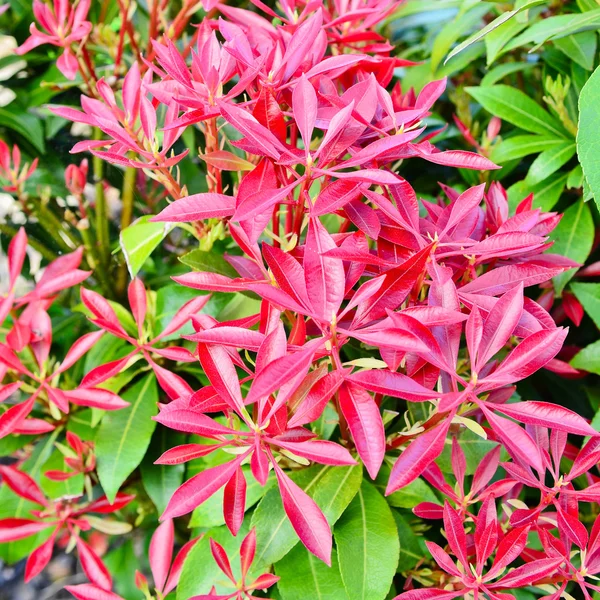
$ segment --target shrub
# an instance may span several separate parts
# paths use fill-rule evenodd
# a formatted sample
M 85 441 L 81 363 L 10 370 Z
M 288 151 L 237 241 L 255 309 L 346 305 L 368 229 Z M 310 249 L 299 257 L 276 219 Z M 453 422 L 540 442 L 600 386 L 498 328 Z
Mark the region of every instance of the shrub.
M 131 598 L 300 598 L 425 600 L 484 595 L 495 600 L 531 592 L 555 598 L 579 588 L 586 598 L 596 591 L 600 438 L 585 409 L 549 401 L 549 382 L 585 376 L 581 355 L 563 347 L 569 329 L 559 326 L 566 315 L 579 326 L 585 308 L 595 318 L 595 284 L 569 283 L 592 249 L 595 174 L 580 142 L 581 165 L 569 165 L 576 153 L 577 116 L 569 113 L 569 83 L 546 74 L 546 110 L 520 90 L 471 80 L 465 92 L 493 115 L 484 127 L 474 122 L 461 88 L 446 80 L 486 45 L 488 65 L 504 50 L 551 41 L 562 16 L 559 48 L 567 58 L 600 16 L 584 1 L 579 13 L 546 14 L 537 0 L 495 15 L 467 1 L 418 63 L 403 55 L 401 20 L 419 13 L 420 3 L 282 3 L 275 8 L 254 0 L 252 9 L 208 0 L 174 7 L 152 2 L 147 6 L 34 1 L 30 34 L 16 50 L 23 56 L 55 46 L 46 108 L 25 112 L 37 125 L 45 114 L 48 142 L 33 125 L 6 123 L 43 156 L 25 160 L 17 145 L 0 145 L 0 173 L 25 225 L 1 225 L 10 238 L 0 308 L 1 416 L 0 554 L 11 563 L 25 558 L 25 582 L 40 576 L 56 552 L 75 552 L 86 581 L 64 588 L 79 600 Z M 42 154 L 57 134 L 77 152 L 94 157 L 64 168 L 64 181 L 53 191 L 53 159 Z M 563 216 L 538 186 L 565 167 L 574 191 Z M 433 110 L 450 102 L 454 127 L 471 149 L 462 149 Z M 47 265 L 28 285 L 22 270 L 40 254 Z M 485 17 L 488 26 L 451 48 Z M 594 55 L 572 60 L 584 70 L 596 60 Z M 504 180 L 526 169 L 525 177 L 505 189 Z M 387 30 L 398 37 L 397 47 L 381 35 Z M 397 80 L 401 70 L 418 91 Z M 577 275 L 597 275 L 594 265 Z M 491 45 L 502 32 L 503 47 Z M 530 164 L 521 158 L 541 152 Z

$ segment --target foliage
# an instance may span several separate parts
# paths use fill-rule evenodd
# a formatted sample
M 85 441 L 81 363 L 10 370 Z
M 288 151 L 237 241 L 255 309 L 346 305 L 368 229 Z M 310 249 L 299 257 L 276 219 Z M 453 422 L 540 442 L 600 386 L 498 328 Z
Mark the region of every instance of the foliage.
M 6 241 L 0 301 L 0 447 L 0 556 L 9 563 L 25 560 L 25 581 L 39 581 L 55 553 L 75 553 L 86 581 L 64 587 L 79 600 L 296 598 L 437 600 L 468 596 L 504 600 L 532 593 L 551 598 L 594 595 L 599 571 L 600 436 L 595 378 L 599 373 L 600 269 L 594 259 L 600 188 L 596 169 L 597 41 L 600 7 L 594 0 L 483 2 L 473 0 L 243 3 L 101 3 L 36 0 L 7 6 L 20 63 L 6 84 L 15 96 L 0 110 L 0 176 L 11 208 L 0 227 Z M 67 152 L 89 156 L 75 164 Z

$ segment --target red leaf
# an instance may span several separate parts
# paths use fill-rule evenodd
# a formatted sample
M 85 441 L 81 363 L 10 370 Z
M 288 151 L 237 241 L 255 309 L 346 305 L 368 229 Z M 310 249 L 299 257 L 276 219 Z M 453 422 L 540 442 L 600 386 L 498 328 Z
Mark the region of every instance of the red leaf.
M 151 221 L 168 222 L 189 222 L 214 218 L 223 218 L 232 216 L 235 210 L 235 197 L 222 194 L 212 193 L 201 193 L 188 196 L 175 201 L 157 215 L 151 218 Z
M 199 473 L 180 486 L 173 494 L 161 518 L 163 520 L 177 517 L 189 513 L 209 498 L 227 483 L 238 467 L 247 456 L 248 452 L 239 456 L 230 462 L 207 469 Z
M 239 467 L 227 483 L 224 491 L 223 510 L 225 522 L 232 535 L 236 536 L 240 528 L 244 518 L 247 486 L 243 470 Z
M 77 600 L 124 600 L 122 597 L 110 591 L 105 590 L 93 584 L 80 584 L 82 585 L 69 586 L 65 586 L 65 590 L 72 594 Z
M 106 567 L 100 558 L 92 548 L 78 536 L 77 541 L 77 548 L 80 562 L 84 572 L 91 583 L 104 590 L 110 591 L 112 584 L 112 579 Z
M 172 519 L 167 519 L 157 527 L 152 537 L 149 548 L 149 560 L 155 586 L 159 590 L 163 590 L 165 585 L 171 564 L 174 539 L 174 528 Z
M 414 440 L 409 445 L 402 453 L 394 465 L 391 472 L 389 481 L 386 490 L 386 496 L 409 484 L 422 474 L 426 467 L 436 459 L 442 452 L 444 448 L 446 435 L 451 421 L 448 419 L 441 424 L 425 433 L 421 434 Z
M 39 574 L 46 567 L 52 556 L 56 532 L 54 532 L 51 537 L 33 551 L 28 557 L 25 570 L 24 581 L 27 583 Z
M 35 481 L 27 474 L 12 467 L 0 465 L 0 474 L 4 483 L 16 494 L 25 499 L 46 507 L 48 502 L 44 494 Z
M 284 509 L 297 535 L 308 550 L 331 567 L 332 536 L 330 527 L 325 517 L 315 502 L 275 464 L 275 469 Z
M 339 393 L 339 407 L 348 425 L 358 452 L 371 478 L 375 479 L 383 461 L 385 453 L 385 432 L 381 416 L 377 405 L 369 393 L 362 388 L 347 381 L 342 384 Z

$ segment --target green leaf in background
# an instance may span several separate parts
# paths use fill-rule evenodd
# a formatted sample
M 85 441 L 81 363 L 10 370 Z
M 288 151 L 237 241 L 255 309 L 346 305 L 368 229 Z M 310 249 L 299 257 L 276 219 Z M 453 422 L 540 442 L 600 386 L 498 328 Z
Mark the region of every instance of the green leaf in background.
M 488 87 L 492 86 L 504 78 L 512 74 L 528 70 L 534 67 L 533 63 L 518 62 L 513 63 L 503 63 L 489 70 L 481 81 L 480 85 L 483 87 Z
M 403 488 L 389 495 L 386 499 L 389 505 L 395 507 L 408 509 L 413 508 L 422 502 L 431 502 L 435 503 L 439 501 L 435 494 L 426 482 L 423 479 L 419 478 Z
M 41 120 L 32 114 L 20 110 L 9 105 L 9 106 L 0 108 L 0 125 L 12 129 L 21 135 L 31 143 L 37 151 L 43 154 L 45 150 L 44 132 Z
M 362 479 L 362 466 L 336 467 L 315 465 L 309 468 L 292 474 L 291 478 L 311 496 L 323 512 L 331 527 L 338 520 L 359 489 Z M 278 489 L 273 487 L 265 495 L 253 514 L 252 525 L 257 531 L 257 545 L 255 565 L 267 566 L 280 560 L 300 541 L 285 514 Z
M 146 215 L 141 217 L 120 233 L 120 245 L 124 255 L 131 278 L 135 278 L 145 262 L 171 229 L 171 225 L 167 223 L 155 222 L 150 222 L 151 215 Z
M 232 592 L 232 584 L 224 575 L 213 558 L 210 548 L 210 538 L 214 540 L 223 546 L 228 555 L 234 576 L 239 578 L 240 572 L 239 550 L 242 541 L 249 531 L 248 519 L 245 519 L 236 537 L 232 536 L 228 528 L 224 526 L 211 529 L 206 532 L 203 538 L 196 543 L 185 559 L 176 594 L 177 600 L 188 600 L 196 595 L 209 594 L 213 585 L 215 585 L 217 594 L 228 594 Z
M 534 160 L 527 175 L 526 180 L 529 184 L 535 184 L 544 181 L 572 158 L 576 152 L 576 146 L 574 142 L 566 141 L 552 147 L 551 149 L 545 150 Z
M 447 23 L 435 39 L 431 53 L 431 70 L 434 74 L 438 67 L 454 43 L 462 36 L 477 28 L 483 18 L 492 8 L 492 4 L 488 2 L 480 2 L 477 6 L 466 12 L 458 15 L 455 19 Z
M 589 206 L 581 199 L 566 210 L 561 221 L 549 237 L 555 242 L 548 252 L 561 255 L 583 264 L 590 254 L 594 238 L 594 224 Z M 565 286 L 574 275 L 577 269 L 571 269 L 553 278 L 556 293 L 560 296 Z
M 503 163 L 539 152 L 549 151 L 555 147 L 560 147 L 571 143 L 564 140 L 565 139 L 546 135 L 518 135 L 503 140 L 494 146 L 491 153 L 490 158 L 493 162 L 499 163 Z
M 598 207 L 600 207 L 600 137 L 598 133 L 600 129 L 600 112 L 597 108 L 600 104 L 600 66 L 592 74 L 582 90 L 579 99 L 579 118 L 577 138 L 577 153 L 586 179 Z
M 570 362 L 571 366 L 576 368 L 600 375 L 600 340 L 590 345 L 587 346 L 580 351 Z
M 590 316 L 598 328 L 600 328 L 600 283 L 581 283 L 577 282 L 571 284 L 570 288 L 584 308 L 586 313 Z
M 594 31 L 585 31 L 580 33 L 574 34 L 556 39 L 554 43 L 556 47 L 572 60 L 588 71 L 593 69 L 597 46 L 597 33 Z
M 503 52 L 507 52 L 514 49 L 530 43 L 534 43 L 540 45 L 550 39 L 558 39 L 582 31 L 599 29 L 600 25 L 600 8 L 585 13 L 558 15 L 546 18 L 535 23 L 521 34 L 515 38 L 503 48 Z
M 208 528 L 224 525 L 225 523 L 223 512 L 224 486 L 194 510 L 188 526 Z M 246 511 L 253 507 L 265 494 L 268 489 L 274 484 L 274 479 L 270 478 L 266 486 L 262 487 L 253 477 L 249 466 L 242 467 L 244 472 L 247 484 L 246 495 Z
M 505 23 L 520 12 L 546 2 L 548 0 L 531 0 L 520 6 L 510 11 L 505 11 L 478 31 L 470 36 L 451 51 L 445 61 L 445 63 L 467 47 L 481 39 Z
M 199 249 L 195 249 L 178 259 L 184 264 L 196 271 L 203 271 L 220 274 L 230 277 L 239 277 L 234 268 L 223 258 L 223 256 L 214 250 L 206 251 Z
M 109 500 L 113 501 L 121 485 L 141 462 L 150 443 L 157 422 L 151 418 L 157 414 L 158 391 L 154 373 L 149 373 L 124 393 L 121 398 L 130 403 L 128 407 L 120 410 L 107 412 L 102 421 L 96 437 L 96 454 L 100 482 Z
M 568 174 L 564 173 L 558 173 L 551 176 L 545 180 L 534 185 L 530 185 L 524 180 L 518 182 L 510 187 L 507 191 L 510 211 L 513 212 L 518 204 L 530 193 L 534 194 L 533 208 L 541 208 L 542 211 L 550 211 L 558 201 L 566 185 Z
M 332 565 L 329 567 L 306 550 L 302 544 L 297 544 L 284 558 L 275 565 L 275 572 L 281 578 L 278 584 L 278 588 L 283 600 L 305 600 L 309 598 L 317 600 L 348 600 L 341 578 L 336 551 L 332 551 Z
M 9 564 L 13 564 L 29 555 L 31 551 L 45 541 L 50 535 L 53 530 L 49 529 L 36 535 L 20 540 L 0 544 L 0 558 Z M 8 486 L 4 485 L 0 488 L 0 519 L 9 518 L 31 518 L 30 511 L 40 509 L 39 505 L 28 501 L 13 493 Z M 58 430 L 55 430 L 38 442 L 29 458 L 20 466 L 21 470 L 36 480 L 40 480 L 43 465 L 47 461 L 54 449 L 54 444 L 58 435 Z
M 568 139 L 570 136 L 559 121 L 524 93 L 509 86 L 501 84 L 493 86 L 479 87 L 466 87 L 465 91 L 481 104 L 486 111 L 526 131 Z
M 141 475 L 143 484 L 146 491 L 156 507 L 159 515 L 164 511 L 173 493 L 182 483 L 186 465 L 160 465 L 154 463 L 166 450 L 185 443 L 186 439 L 185 434 L 158 425 L 154 432 L 147 452 L 141 465 Z
M 401 541 L 400 548 L 400 552 L 397 572 L 403 573 L 414 568 L 419 561 L 424 557 L 428 555 L 428 551 L 426 547 L 422 536 L 417 536 L 410 526 L 407 519 L 411 517 L 406 517 L 397 510 L 391 510 L 398 530 L 398 536 Z
M 57 449 L 55 449 L 43 466 L 41 470 L 42 475 L 39 482 L 41 488 L 48 497 L 52 499 L 57 499 L 64 496 L 80 496 L 83 492 L 84 480 L 84 476 L 80 473 L 71 478 L 64 481 L 55 481 L 48 478 L 43 475 L 46 471 L 52 470 L 61 471 L 71 471 L 64 465 L 64 455 Z
M 459 444 L 465 454 L 466 464 L 466 475 L 472 475 L 485 455 L 498 445 L 497 443 L 484 439 L 470 430 L 465 429 L 458 438 Z M 452 467 L 451 452 L 452 444 L 450 438 L 445 445 L 443 452 L 436 461 L 441 470 L 445 473 L 453 473 Z
M 362 486 L 334 528 L 334 533 L 338 551 L 340 570 L 349 600 L 383 600 L 388 594 L 398 565 L 400 548 L 397 527 L 390 508 L 385 500 L 373 485 L 363 479 Z

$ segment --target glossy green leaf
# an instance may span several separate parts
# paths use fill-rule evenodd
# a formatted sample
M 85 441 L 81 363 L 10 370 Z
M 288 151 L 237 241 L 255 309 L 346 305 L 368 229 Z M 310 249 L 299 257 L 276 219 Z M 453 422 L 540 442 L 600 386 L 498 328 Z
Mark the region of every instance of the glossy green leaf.
M 331 526 L 338 520 L 359 489 L 362 479 L 362 466 L 339 467 L 315 465 L 296 473 L 291 474 L 291 478 L 311 496 L 322 510 Z M 257 538 L 256 565 L 270 565 L 284 557 L 299 541 L 283 509 L 278 488 L 273 486 L 265 495 L 253 514 L 252 524 L 257 530 Z
M 304 600 L 308 598 L 318 600 L 348 600 L 339 569 L 337 554 L 334 549 L 332 553 L 332 565 L 329 567 L 306 550 L 302 544 L 297 544 L 284 558 L 275 565 L 275 572 L 281 578 L 277 585 L 283 600 Z
M 50 536 L 52 530 L 48 529 L 28 538 L 11 542 L 0 544 L 0 558 L 6 562 L 12 564 L 28 556 L 34 548 L 38 546 Z M 7 486 L 3 485 L 0 489 L 0 519 L 7 518 L 31 518 L 30 510 L 39 510 L 40 506 L 22 498 L 13 493 Z M 40 480 L 43 465 L 47 461 L 54 449 L 54 443 L 58 436 L 58 431 L 55 430 L 38 442 L 31 455 L 19 468 L 36 480 Z
M 55 481 L 45 477 L 44 473 L 49 470 L 64 471 L 73 471 L 64 465 L 64 455 L 56 448 L 41 468 L 40 487 L 49 498 L 56 499 L 65 496 L 71 496 L 75 497 L 83 494 L 84 478 L 83 474 L 78 474 L 71 478 L 64 481 Z
M 524 93 L 519 90 L 506 85 L 496 85 L 487 87 L 468 87 L 464 89 L 490 113 L 526 131 L 557 137 L 570 138 L 569 134 L 565 131 L 560 122 Z
M 493 85 L 504 78 L 512 74 L 528 70 L 534 67 L 533 63 L 518 62 L 513 63 L 503 63 L 489 70 L 481 81 L 480 85 L 488 87 Z
M 341 575 L 350 600 L 383 600 L 389 592 L 398 564 L 400 547 L 397 527 L 390 508 L 384 498 L 373 485 L 363 479 L 362 486 L 334 528 L 334 533 L 338 551 Z
M 554 243 L 549 252 L 567 257 L 579 263 L 583 264 L 589 255 L 594 241 L 594 224 L 589 206 L 583 200 L 579 200 L 565 211 L 562 219 L 557 227 L 550 236 Z M 555 291 L 560 295 L 565 286 L 575 273 L 577 269 L 571 269 L 554 278 Z
M 237 277 L 239 276 L 235 270 L 223 257 L 223 256 L 214 250 L 208 251 L 196 249 L 182 256 L 179 260 L 184 264 L 196 271 L 203 271 L 220 274 L 230 277 Z
M 586 31 L 559 38 L 555 40 L 555 46 L 562 51 L 565 55 L 585 69 L 589 71 L 593 69 L 597 46 L 597 33 L 594 31 Z
M 566 141 L 542 152 L 534 161 L 531 166 L 527 175 L 526 180 L 529 184 L 535 184 L 544 181 L 570 160 L 576 154 L 576 146 L 574 142 Z
M 570 288 L 584 308 L 586 313 L 590 316 L 598 328 L 600 328 L 600 283 L 583 283 L 577 282 L 571 284 Z
M 200 527 L 207 528 L 224 525 L 223 506 L 224 486 L 193 511 L 192 516 L 189 523 L 189 527 Z M 242 467 L 244 472 L 247 484 L 246 495 L 246 511 L 253 507 L 265 494 L 267 490 L 271 488 L 275 480 L 271 477 L 264 488 L 253 478 L 249 466 Z
M 33 114 L 20 110 L 14 106 L 10 105 L 5 107 L 0 108 L 0 126 L 7 127 L 20 134 L 32 144 L 39 153 L 43 154 L 45 151 L 44 133 L 41 120 Z
M 535 196 L 533 203 L 534 208 L 541 208 L 543 212 L 551 210 L 558 201 L 565 187 L 568 175 L 565 173 L 557 173 L 545 180 L 534 185 L 530 185 L 524 180 L 516 183 L 507 190 L 510 210 L 514 211 L 519 202 L 531 193 Z
M 125 257 L 129 272 L 131 277 L 134 278 L 140 270 L 145 262 L 171 229 L 171 225 L 167 223 L 155 222 L 150 222 L 151 215 L 145 215 L 137 220 L 127 228 L 121 231 L 120 236 L 120 245 Z
M 600 129 L 600 112 L 598 108 L 600 101 L 600 66 L 593 73 L 583 88 L 579 100 L 579 120 L 577 138 L 577 153 L 586 179 L 598 207 L 600 207 L 600 139 L 597 134 Z
M 166 450 L 185 443 L 186 435 L 159 425 L 154 432 L 147 452 L 141 464 L 141 475 L 144 488 L 156 507 L 159 514 L 164 511 L 173 493 L 182 483 L 186 465 L 158 465 L 154 463 Z
M 412 529 L 409 523 L 410 515 L 405 516 L 397 510 L 391 510 L 397 527 L 400 544 L 400 553 L 397 571 L 403 573 L 413 569 L 428 553 L 422 536 L 418 536 Z M 416 517 L 412 516 L 413 520 Z
M 491 153 L 490 158 L 493 162 L 501 164 L 509 161 L 540 152 L 547 151 L 556 147 L 560 147 L 570 143 L 561 138 L 544 135 L 518 135 L 503 140 L 494 146 Z
M 570 362 L 572 367 L 600 375 L 600 340 L 599 340 L 583 348 Z
M 435 72 L 454 43 L 461 37 L 479 26 L 483 18 L 490 10 L 492 6 L 489 2 L 481 2 L 475 7 L 465 13 L 457 15 L 457 18 L 447 23 L 435 39 L 431 53 L 431 71 Z
M 151 418 L 157 414 L 158 390 L 154 374 L 149 373 L 125 392 L 121 397 L 131 405 L 121 410 L 108 412 L 103 419 L 96 437 L 96 454 L 100 482 L 109 500 L 113 500 L 122 484 L 141 462 L 149 446 L 156 422 Z
M 460 433 L 459 443 L 465 455 L 466 463 L 466 475 L 472 475 L 485 455 L 495 447 L 497 443 L 484 439 L 472 431 L 466 429 Z M 441 470 L 445 473 L 453 473 L 452 467 L 451 450 L 452 444 L 449 438 L 446 443 L 443 451 L 436 461 Z
M 239 551 L 241 542 L 249 530 L 247 519 L 245 519 L 236 537 L 232 536 L 227 527 L 223 526 L 210 529 L 204 534 L 203 538 L 196 543 L 186 558 L 177 589 L 176 596 L 177 600 L 188 600 L 196 595 L 209 594 L 213 585 L 215 586 L 218 594 L 233 593 L 233 585 L 222 572 L 217 565 L 211 553 L 209 540 L 213 539 L 221 545 L 228 554 L 234 576 L 240 578 L 240 568 Z
M 449 54 L 445 61 L 446 62 L 469 46 L 483 38 L 504 24 L 517 14 L 535 6 L 546 2 L 548 0 L 530 0 L 530 1 L 510 11 L 505 11 L 478 31 L 471 35 L 452 50 Z

